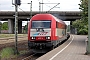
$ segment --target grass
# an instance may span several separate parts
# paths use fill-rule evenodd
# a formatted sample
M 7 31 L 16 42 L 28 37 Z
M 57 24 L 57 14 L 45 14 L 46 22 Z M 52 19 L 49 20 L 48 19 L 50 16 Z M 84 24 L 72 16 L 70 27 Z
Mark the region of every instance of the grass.
M 0 38 L 12 37 L 16 36 L 14 35 L 16 34 L 0 34 Z M 18 34 L 18 36 L 27 36 L 27 34 Z
M 6 58 L 7 59 L 13 56 L 14 56 L 14 50 L 15 52 L 14 48 L 8 47 L 1 50 L 1 58 Z
M 23 50 L 19 52 L 21 54 L 19 55 L 24 54 L 25 54 L 29 51 Z
M 9 37 L 14 37 L 14 34 L 0 34 L 0 38 Z
M 5 47 L 7 48 L 3 48 L 0 52 L 0 59 L 4 59 L 9 60 L 7 59 L 15 58 L 20 55 L 22 55 L 29 52 L 25 50 L 20 51 L 19 54 L 15 54 L 15 48 L 9 47 Z

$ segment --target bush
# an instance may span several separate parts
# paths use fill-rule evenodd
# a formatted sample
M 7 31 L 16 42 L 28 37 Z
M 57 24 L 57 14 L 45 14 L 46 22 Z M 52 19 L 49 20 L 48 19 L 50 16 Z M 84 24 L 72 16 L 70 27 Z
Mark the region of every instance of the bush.
M 78 34 L 87 35 L 88 34 L 88 30 L 86 29 L 80 29 L 78 32 Z
M 14 48 L 6 47 L 8 48 L 4 48 L 1 52 L 1 58 L 6 58 L 7 59 L 14 55 Z

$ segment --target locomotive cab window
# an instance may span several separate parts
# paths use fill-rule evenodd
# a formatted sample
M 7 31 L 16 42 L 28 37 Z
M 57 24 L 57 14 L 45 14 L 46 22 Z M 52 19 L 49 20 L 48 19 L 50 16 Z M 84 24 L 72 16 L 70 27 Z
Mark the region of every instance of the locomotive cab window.
M 44 20 L 40 21 L 34 20 L 33 22 L 32 20 L 31 28 L 51 28 L 51 21 L 49 20 Z

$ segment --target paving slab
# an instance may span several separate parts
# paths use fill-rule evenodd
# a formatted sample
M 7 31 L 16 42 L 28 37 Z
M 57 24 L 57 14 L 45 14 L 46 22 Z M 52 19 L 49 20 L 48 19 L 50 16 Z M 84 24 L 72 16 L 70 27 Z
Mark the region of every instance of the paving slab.
M 71 35 L 71 37 L 63 44 L 53 50 L 49 52 L 37 59 L 35 60 L 90 60 L 90 55 L 85 55 L 86 49 L 85 38 L 86 40 L 87 36 L 81 35 Z

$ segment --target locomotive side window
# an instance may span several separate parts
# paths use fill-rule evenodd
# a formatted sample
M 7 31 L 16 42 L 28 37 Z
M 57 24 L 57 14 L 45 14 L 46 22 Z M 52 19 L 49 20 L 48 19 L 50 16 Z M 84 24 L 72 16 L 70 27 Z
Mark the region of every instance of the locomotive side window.
M 56 28 L 58 28 L 58 22 L 56 22 Z
M 58 22 L 56 22 L 56 28 L 59 28 L 64 29 L 66 27 L 64 25 Z
M 31 28 L 51 28 L 51 21 L 48 20 L 44 20 L 40 21 L 34 20 L 33 22 L 32 20 Z

